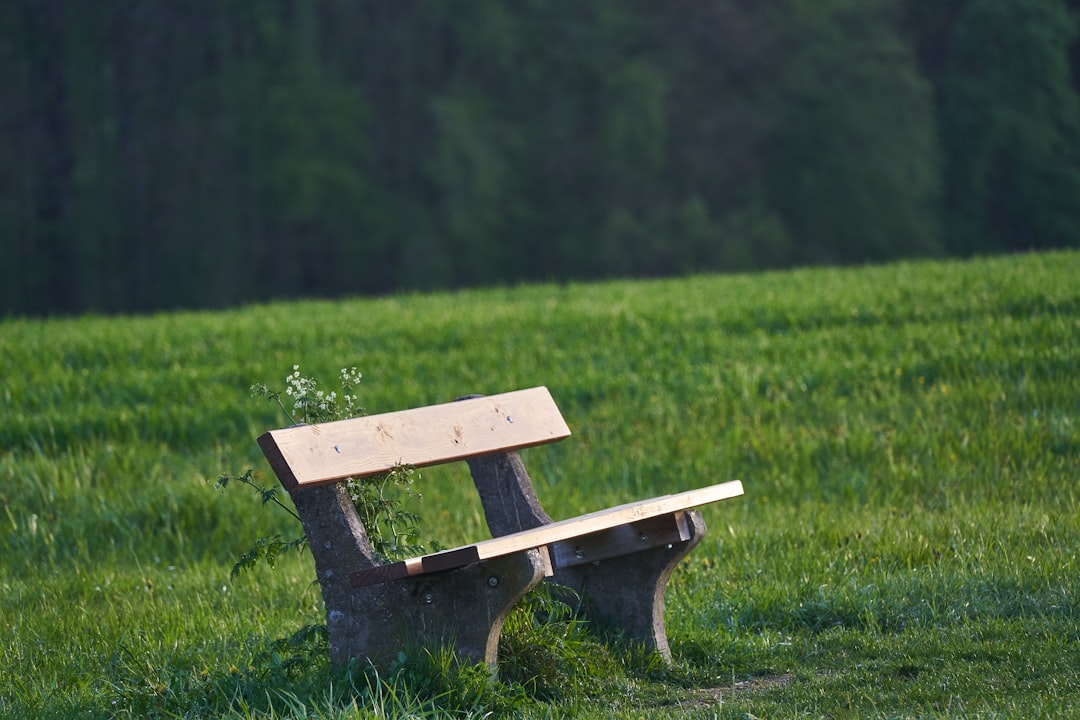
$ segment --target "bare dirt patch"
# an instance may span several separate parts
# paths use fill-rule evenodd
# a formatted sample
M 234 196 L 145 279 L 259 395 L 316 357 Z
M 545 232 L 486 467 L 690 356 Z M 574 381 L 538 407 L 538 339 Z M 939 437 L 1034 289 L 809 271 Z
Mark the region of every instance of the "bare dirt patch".
M 722 703 L 724 699 L 740 694 L 787 686 L 795 679 L 793 674 L 787 673 L 781 675 L 753 678 L 722 686 L 707 688 L 699 688 L 688 691 L 687 698 L 677 703 L 679 707 L 687 709 L 702 709 Z

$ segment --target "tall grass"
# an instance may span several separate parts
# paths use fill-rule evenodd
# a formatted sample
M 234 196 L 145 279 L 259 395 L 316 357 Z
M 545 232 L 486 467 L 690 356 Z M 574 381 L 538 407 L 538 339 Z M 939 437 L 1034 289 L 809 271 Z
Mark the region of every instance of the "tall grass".
M 0 717 L 355 717 L 503 713 L 606 717 L 671 716 L 1067 716 L 1080 704 L 1080 509 L 1076 487 L 1080 458 L 1080 252 L 974 260 L 639 282 L 545 285 L 354 301 L 274 303 L 230 312 L 0 323 L 0 357 L 4 370 L 0 424 Z M 309 560 L 284 557 L 277 569 L 228 580 L 233 561 L 256 537 L 299 532 L 292 518 L 260 509 L 249 495 L 215 492 L 209 480 L 251 467 L 265 484 L 272 482 L 253 437 L 282 422 L 272 406 L 248 397 L 253 382 L 279 383 L 295 362 L 322 378 L 354 364 L 365 373 L 361 403 L 376 412 L 543 384 L 550 388 L 575 434 L 563 443 L 525 453 L 544 506 L 556 517 L 738 476 L 747 484 L 744 498 L 704 510 L 711 531 L 669 585 L 667 625 L 677 663 L 666 670 L 629 649 L 608 651 L 579 626 L 560 626 L 531 641 L 527 621 L 507 637 L 507 657 L 522 659 L 501 685 L 414 659 L 393 678 L 332 672 L 314 642 L 287 640 L 322 617 Z M 419 514 L 444 545 L 483 537 L 483 519 L 464 467 L 425 470 Z M 547 672 L 530 684 L 529 668 Z

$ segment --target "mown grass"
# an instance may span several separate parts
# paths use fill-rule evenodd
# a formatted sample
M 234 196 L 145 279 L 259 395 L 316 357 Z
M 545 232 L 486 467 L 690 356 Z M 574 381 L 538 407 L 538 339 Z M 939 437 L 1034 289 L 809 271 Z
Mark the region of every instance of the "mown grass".
M 502 715 L 588 717 L 1059 717 L 1080 715 L 1080 508 L 1076 488 L 1080 457 L 1080 253 L 1054 253 L 970 261 L 638 282 L 548 285 L 355 301 L 275 303 L 230 312 L 0 323 L 0 359 L 4 368 L 0 422 L 0 717 L 348 717 Z M 317 638 L 287 639 L 323 618 L 308 558 L 284 557 L 276 568 L 229 579 L 232 562 L 260 536 L 297 533 L 293 519 L 257 506 L 251 495 L 210 485 L 219 474 L 256 468 L 258 480 L 273 482 L 253 438 L 283 421 L 272 406 L 248 397 L 251 383 L 280 381 L 295 362 L 322 378 L 354 364 L 364 372 L 363 405 L 375 412 L 542 384 L 550 388 L 575 434 L 564 443 L 525 452 L 544 506 L 556 517 L 737 476 L 747 485 L 745 497 L 704 510 L 710 533 L 669 585 L 667 622 L 676 664 L 668 669 L 631 648 L 608 648 L 582 623 L 570 620 L 537 628 L 522 614 L 504 636 L 502 683 L 438 657 L 412 657 L 392 676 L 331 671 Z M 448 545 L 482 537 L 483 520 L 464 467 L 425 470 L 419 509 L 432 536 Z

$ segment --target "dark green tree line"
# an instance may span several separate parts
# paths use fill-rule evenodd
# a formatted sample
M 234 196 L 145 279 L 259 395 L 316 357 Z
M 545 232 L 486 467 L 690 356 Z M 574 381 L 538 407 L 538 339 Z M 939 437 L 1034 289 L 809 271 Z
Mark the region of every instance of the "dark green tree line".
M 98 0 L 11 0 L 0 5 L 0 314 L 148 311 L 178 307 L 213 307 L 278 297 L 347 295 L 521 281 L 753 269 L 809 263 L 854 263 L 912 256 L 1010 251 L 1080 245 L 1080 120 L 1076 2 L 1072 0 L 821 0 L 814 2 L 723 0 L 553 0 L 357 3 L 346 0 Z

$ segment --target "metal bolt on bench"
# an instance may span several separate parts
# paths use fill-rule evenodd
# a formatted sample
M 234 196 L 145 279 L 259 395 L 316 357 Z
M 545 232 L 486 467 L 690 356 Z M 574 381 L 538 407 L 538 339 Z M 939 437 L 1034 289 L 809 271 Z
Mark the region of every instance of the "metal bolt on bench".
M 449 403 L 317 425 L 304 425 L 268 432 L 257 440 L 283 486 L 290 492 L 312 549 L 326 608 L 331 661 L 339 665 L 355 657 L 385 668 L 408 646 L 451 645 L 461 660 L 496 666 L 498 639 L 508 610 L 545 577 L 580 594 L 589 618 L 614 628 L 670 660 L 663 616 L 665 587 L 674 567 L 703 537 L 706 525 L 696 507 L 743 494 L 738 480 L 619 506 L 556 522 L 543 510 L 517 450 L 566 438 L 571 433 L 546 388 L 540 387 L 484 397 L 472 396 Z M 467 460 L 493 538 L 469 545 L 393 563 L 380 563 L 341 481 L 385 472 L 401 464 L 421 467 L 459 460 Z

